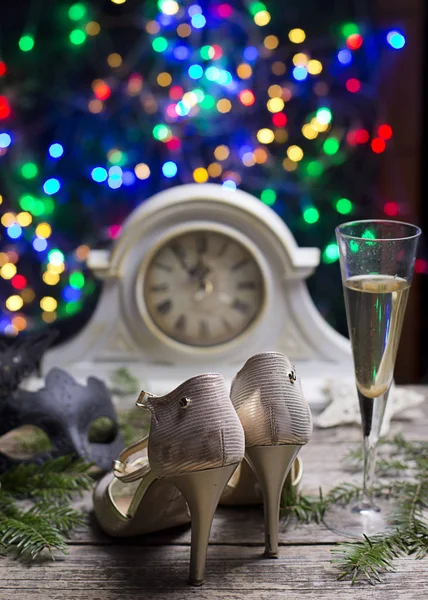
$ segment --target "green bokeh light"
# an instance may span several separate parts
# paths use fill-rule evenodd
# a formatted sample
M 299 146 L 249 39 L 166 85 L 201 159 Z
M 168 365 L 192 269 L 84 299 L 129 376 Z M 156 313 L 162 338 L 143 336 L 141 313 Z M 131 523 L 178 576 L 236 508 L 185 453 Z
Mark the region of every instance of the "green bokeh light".
M 84 43 L 86 39 L 87 36 L 85 32 L 81 29 L 75 29 L 70 32 L 69 37 L 71 43 L 75 45 L 80 45 Z
M 339 249 L 337 244 L 335 243 L 331 243 L 324 249 L 323 256 L 323 262 L 328 263 L 326 264 L 332 263 L 338 260 L 339 258 Z
M 85 283 L 85 279 L 84 275 L 80 272 L 77 272 L 77 271 L 70 274 L 69 279 L 70 286 L 75 289 L 79 289 L 83 288 Z
M 209 109 L 213 108 L 215 104 L 215 100 L 214 97 L 208 94 L 207 94 L 201 102 L 200 105 L 205 109 Z
M 316 117 L 320 124 L 328 124 L 331 122 L 332 118 L 332 113 L 329 108 L 323 107 L 319 109 L 318 109 L 316 113 Z
M 19 40 L 18 44 L 21 51 L 26 52 L 30 51 L 33 49 L 35 42 L 33 36 L 29 35 L 23 35 Z
M 324 169 L 322 164 L 318 161 L 312 161 L 307 164 L 306 170 L 307 168 L 307 173 L 312 177 L 318 177 L 323 174 Z
M 314 224 L 318 221 L 320 216 L 319 213 L 318 209 L 314 207 L 309 207 L 305 209 L 303 213 L 303 217 L 306 223 L 310 224 Z
M 68 315 L 72 315 L 78 313 L 83 303 L 75 301 L 74 302 L 70 302 L 66 304 L 65 310 Z
M 327 139 L 326 139 L 323 145 L 323 149 L 326 154 L 328 155 L 332 155 L 336 154 L 340 147 L 340 143 L 339 142 L 336 138 L 332 137 L 331 137 Z
M 346 23 L 342 26 L 342 33 L 345 38 L 349 37 L 350 35 L 359 34 L 360 32 L 359 26 L 355 23 L 350 22 Z
M 35 199 L 33 203 L 32 209 L 29 211 L 35 216 L 39 216 L 43 215 L 46 211 L 44 201 L 37 199 Z
M 254 2 L 250 4 L 249 9 L 250 12 L 252 16 L 254 16 L 258 13 L 262 11 L 266 11 L 267 9 L 266 5 L 264 3 L 260 2 Z
M 167 41 L 164 37 L 160 36 L 155 38 L 152 42 L 152 45 L 153 49 L 157 52 L 163 52 L 167 49 L 168 45 Z
M 166 125 L 162 124 L 157 124 L 153 129 L 153 137 L 158 140 L 162 141 L 166 139 L 169 135 L 169 129 Z
M 31 162 L 29 162 L 22 165 L 20 170 L 21 172 L 22 177 L 26 179 L 32 179 L 37 176 L 38 172 L 38 168 L 36 164 Z
M 63 263 L 64 261 L 64 254 L 58 249 L 53 249 L 49 252 L 48 257 L 49 261 L 54 265 L 59 265 Z
M 85 16 L 87 12 L 87 8 L 84 4 L 79 2 L 74 4 L 69 8 L 68 13 L 69 18 L 74 21 L 77 21 L 81 19 Z
M 275 204 L 276 198 L 276 192 L 272 189 L 264 189 L 261 193 L 261 194 L 260 198 L 262 202 L 269 206 L 273 206 Z
M 26 194 L 19 198 L 19 203 L 21 207 L 24 211 L 32 212 L 34 205 L 36 200 L 35 199 L 32 195 Z
M 336 203 L 336 210 L 341 214 L 348 214 L 352 211 L 353 207 L 352 203 L 349 199 L 345 198 L 340 198 Z
M 215 51 L 213 47 L 209 45 L 206 45 L 201 48 L 200 53 L 202 59 L 207 60 L 208 60 L 214 57 Z

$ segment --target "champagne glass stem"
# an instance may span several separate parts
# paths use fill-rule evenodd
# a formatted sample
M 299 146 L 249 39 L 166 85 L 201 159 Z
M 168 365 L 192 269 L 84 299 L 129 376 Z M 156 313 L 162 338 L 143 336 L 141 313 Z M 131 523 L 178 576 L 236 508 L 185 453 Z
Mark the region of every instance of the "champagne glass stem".
M 362 503 L 362 508 L 368 508 L 377 509 L 373 504 L 372 498 L 375 472 L 377 447 L 388 395 L 388 391 L 374 399 L 366 397 L 358 391 L 362 419 L 364 442 L 364 446 L 363 450 L 364 454 L 363 496 Z

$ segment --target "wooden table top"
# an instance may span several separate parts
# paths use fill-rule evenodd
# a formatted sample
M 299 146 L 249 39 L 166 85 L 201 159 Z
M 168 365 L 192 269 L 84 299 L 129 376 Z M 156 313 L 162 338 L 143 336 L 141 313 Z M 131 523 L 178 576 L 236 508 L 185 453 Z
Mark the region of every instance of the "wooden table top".
M 321 525 L 303 525 L 292 521 L 281 526 L 279 559 L 263 559 L 263 508 L 222 508 L 218 509 L 214 521 L 208 553 L 205 585 L 197 589 L 187 585 L 190 547 L 190 528 L 186 527 L 148 536 L 123 541 L 113 540 L 100 532 L 91 516 L 91 526 L 77 531 L 70 543 L 69 554 L 53 562 L 48 560 L 26 566 L 16 560 L 0 559 L 0 600 L 140 600 L 175 600 L 193 597 L 203 600 L 304 600 L 358 599 L 395 600 L 426 600 L 428 596 L 428 558 L 418 561 L 411 557 L 397 560 L 396 572 L 385 574 L 383 583 L 373 587 L 366 583 L 358 583 L 353 586 L 347 581 L 337 581 L 337 571 L 330 561 L 333 544 L 345 540 Z M 341 460 L 348 450 L 360 443 L 361 431 L 355 427 L 344 427 L 328 430 L 315 430 L 312 442 L 300 451 L 304 462 L 303 490 L 316 494 L 319 486 L 326 490 L 340 483 L 349 482 L 360 483 L 361 475 L 353 475 L 346 471 Z M 408 440 L 426 440 L 428 436 L 428 417 L 413 422 L 393 421 L 391 434 L 402 432 Z M 90 507 L 90 496 L 78 502 Z M 424 408 L 428 412 L 428 402 Z

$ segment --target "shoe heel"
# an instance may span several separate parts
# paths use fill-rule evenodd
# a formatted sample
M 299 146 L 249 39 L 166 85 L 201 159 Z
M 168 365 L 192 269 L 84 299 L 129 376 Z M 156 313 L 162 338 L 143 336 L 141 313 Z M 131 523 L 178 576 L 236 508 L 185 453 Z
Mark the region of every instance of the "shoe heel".
M 265 556 L 273 558 L 277 558 L 278 554 L 278 538 L 280 503 L 282 491 L 286 478 L 297 455 L 301 447 L 300 445 L 279 445 L 277 446 L 258 446 L 246 448 L 246 452 L 245 457 L 256 475 L 262 488 L 264 507 L 265 533 Z
M 183 495 L 189 507 L 191 518 L 191 551 L 189 581 L 190 585 L 201 586 L 204 582 L 204 577 L 207 549 L 213 518 L 221 495 L 227 483 L 239 464 L 234 464 L 228 466 L 193 472 L 168 477 L 169 481 L 175 485 Z

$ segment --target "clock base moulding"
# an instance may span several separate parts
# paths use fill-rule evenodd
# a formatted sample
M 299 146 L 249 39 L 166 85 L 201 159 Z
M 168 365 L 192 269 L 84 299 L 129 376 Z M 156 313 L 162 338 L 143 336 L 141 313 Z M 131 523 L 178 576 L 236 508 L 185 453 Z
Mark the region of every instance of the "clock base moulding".
M 274 211 L 246 192 L 228 189 L 216 184 L 191 184 L 175 187 L 157 194 L 137 207 L 126 221 L 111 251 L 92 251 L 87 264 L 103 281 L 103 288 L 97 308 L 90 322 L 75 338 L 49 352 L 44 363 L 45 371 L 54 365 L 67 368 L 78 377 L 91 374 L 104 377 L 118 366 L 124 366 L 155 394 L 162 394 L 189 376 L 208 371 L 221 371 L 229 379 L 250 355 L 269 350 L 285 352 L 295 362 L 306 384 L 310 402 L 319 403 L 321 381 L 345 373 L 352 374 L 352 356 L 349 341 L 330 327 L 317 310 L 307 290 L 306 281 L 319 264 L 319 250 L 315 248 L 300 248 L 286 225 Z M 187 330 L 176 335 L 171 319 L 186 323 Z M 165 275 L 157 272 L 160 258 L 168 263 Z M 218 248 L 221 239 L 226 240 L 227 251 L 222 255 Z M 215 329 L 230 322 L 230 335 Z M 198 334 L 195 317 L 206 323 Z M 205 239 L 203 250 L 197 248 L 201 237 Z M 242 283 L 246 279 L 255 278 L 251 285 Z M 207 336 L 214 335 L 212 344 Z

